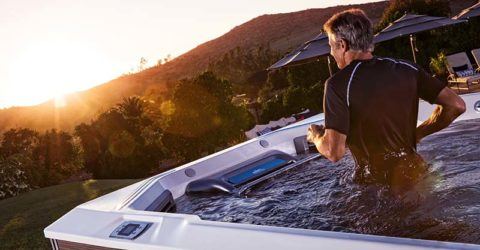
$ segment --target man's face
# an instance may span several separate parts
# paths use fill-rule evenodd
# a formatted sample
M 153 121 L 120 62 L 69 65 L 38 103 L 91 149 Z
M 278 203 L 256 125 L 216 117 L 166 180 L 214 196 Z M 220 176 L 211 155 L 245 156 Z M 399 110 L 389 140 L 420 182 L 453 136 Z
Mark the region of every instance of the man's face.
M 345 57 L 346 49 L 346 44 L 343 40 L 339 39 L 337 40 L 333 34 L 329 34 L 328 36 L 329 40 L 329 44 L 331 48 L 330 54 L 333 56 L 336 62 L 339 69 L 343 69 L 346 65 Z

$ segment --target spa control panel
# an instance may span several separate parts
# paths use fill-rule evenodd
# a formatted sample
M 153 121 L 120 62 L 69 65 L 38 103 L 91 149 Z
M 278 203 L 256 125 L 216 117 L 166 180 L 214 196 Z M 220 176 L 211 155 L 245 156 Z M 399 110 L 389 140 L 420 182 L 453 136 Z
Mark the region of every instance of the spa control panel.
M 111 238 L 115 238 L 128 239 L 132 240 L 138 237 L 139 236 L 149 228 L 152 224 L 152 223 L 145 222 L 141 222 L 127 221 L 128 222 L 124 222 L 115 229 L 110 235 Z

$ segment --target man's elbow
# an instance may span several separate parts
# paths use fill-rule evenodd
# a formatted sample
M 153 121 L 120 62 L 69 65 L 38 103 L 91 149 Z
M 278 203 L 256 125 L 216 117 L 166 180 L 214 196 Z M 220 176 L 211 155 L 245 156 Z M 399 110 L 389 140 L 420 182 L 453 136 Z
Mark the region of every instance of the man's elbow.
M 455 118 L 466 112 L 466 106 L 465 102 L 460 96 L 456 95 L 454 97 L 450 98 L 450 101 L 446 102 L 444 106 L 443 104 L 442 106 L 447 109 L 445 111 L 449 113 Z
M 466 105 L 464 101 L 462 100 L 464 99 L 461 99 L 457 101 L 454 106 L 455 113 L 457 117 L 466 112 Z
M 448 88 L 444 88 L 439 94 L 437 98 L 436 103 L 439 104 L 447 116 L 445 116 L 453 120 L 462 114 L 466 111 L 466 105 L 463 99 L 450 89 Z M 442 112 L 442 110 L 439 111 Z

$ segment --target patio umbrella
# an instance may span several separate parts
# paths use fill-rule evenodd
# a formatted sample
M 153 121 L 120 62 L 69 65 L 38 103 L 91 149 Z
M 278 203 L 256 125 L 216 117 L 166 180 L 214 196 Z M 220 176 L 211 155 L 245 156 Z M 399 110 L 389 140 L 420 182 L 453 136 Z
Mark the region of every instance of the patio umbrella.
M 465 9 L 456 16 L 452 18 L 454 19 L 467 19 L 473 17 L 480 16 L 480 2 L 470 7 Z
M 268 70 L 276 69 L 287 66 L 303 63 L 313 59 L 320 56 L 327 55 L 330 53 L 330 47 L 328 43 L 328 37 L 323 33 L 321 33 L 311 40 L 306 42 L 302 45 L 285 56 L 277 62 L 268 68 Z M 330 58 L 329 63 L 330 65 Z
M 414 61 L 416 61 L 414 39 L 413 34 L 424 31 L 458 23 L 466 22 L 463 20 L 455 20 L 445 17 L 436 17 L 421 15 L 406 14 L 387 27 L 374 37 L 374 42 L 377 43 L 406 35 L 410 35 L 410 37 Z M 288 66 L 307 62 L 321 56 L 328 55 L 330 51 L 330 47 L 328 43 L 328 38 L 325 33 L 321 33 L 313 39 L 304 43 L 304 44 L 285 56 L 277 62 L 268 68 L 268 70 L 276 69 Z M 331 73 L 330 62 L 330 57 L 328 57 L 329 70 Z
M 455 20 L 445 17 L 437 17 L 422 15 L 406 14 L 395 21 L 376 35 L 374 38 L 374 42 L 377 43 L 408 35 L 410 35 L 410 39 L 412 50 L 413 58 L 416 63 L 416 53 L 415 55 L 416 48 L 414 42 L 414 38 L 413 34 L 437 28 L 455 24 L 465 22 L 464 20 Z

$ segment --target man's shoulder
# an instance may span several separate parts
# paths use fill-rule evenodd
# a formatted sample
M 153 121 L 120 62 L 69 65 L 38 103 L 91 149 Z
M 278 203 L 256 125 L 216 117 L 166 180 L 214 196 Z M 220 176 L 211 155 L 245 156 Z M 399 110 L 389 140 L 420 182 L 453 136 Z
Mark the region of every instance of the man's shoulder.
M 419 65 L 411 61 L 405 59 L 401 59 L 388 57 L 374 57 L 378 60 L 377 61 L 385 63 L 393 64 L 406 69 L 417 71 L 422 68 Z
M 329 84 L 334 85 L 339 85 L 346 84 L 348 81 L 351 74 L 353 70 L 353 66 L 352 68 L 351 65 L 349 65 L 343 69 L 340 70 L 335 73 L 326 80 L 326 84 L 329 85 Z

